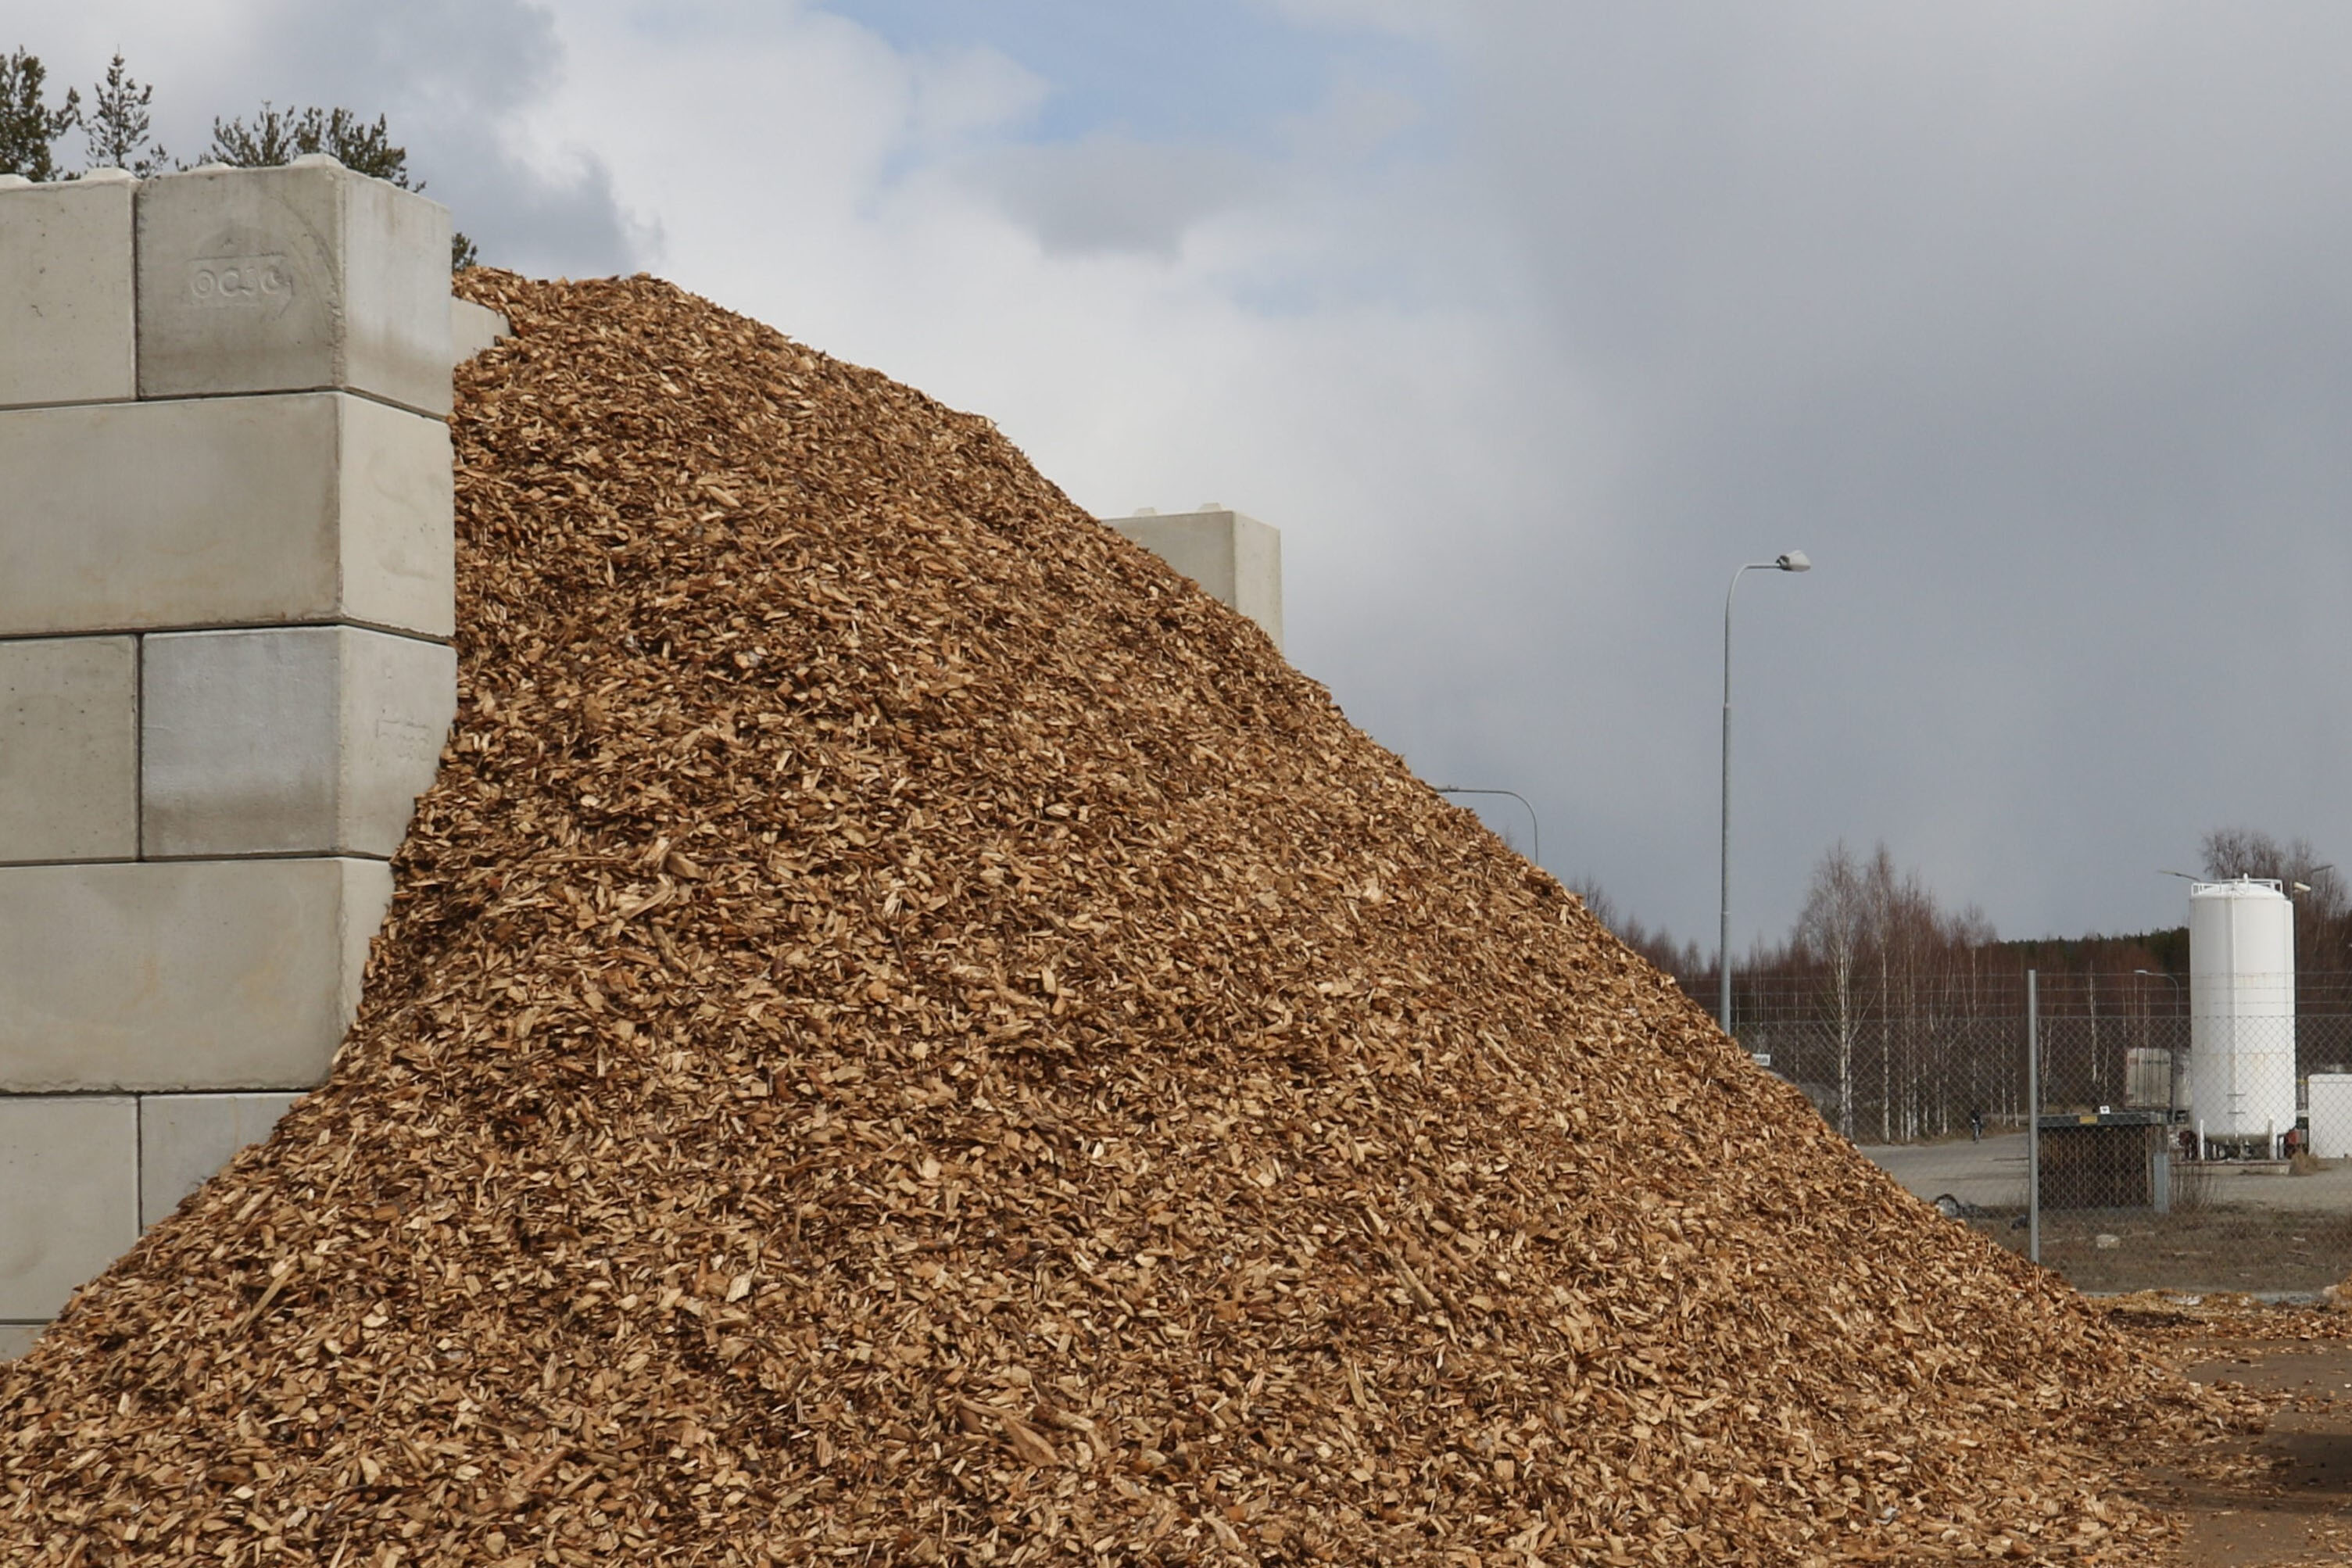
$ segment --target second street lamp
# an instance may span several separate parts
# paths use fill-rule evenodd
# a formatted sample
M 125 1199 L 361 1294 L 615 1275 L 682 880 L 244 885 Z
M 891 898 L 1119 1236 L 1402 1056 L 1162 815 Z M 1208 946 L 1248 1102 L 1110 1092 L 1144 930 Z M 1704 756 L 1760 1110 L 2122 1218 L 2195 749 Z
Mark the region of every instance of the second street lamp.
M 1801 550 L 1785 552 L 1771 563 L 1748 563 L 1735 571 L 1727 595 L 1724 626 L 1724 668 L 1721 761 L 1722 768 L 1721 804 L 1720 910 L 1718 952 L 1720 1026 L 1726 1036 L 1732 1031 L 1732 984 L 1728 956 L 1728 897 L 1731 700 L 1731 637 L 1733 601 L 1740 576 L 1751 569 L 1801 573 L 1811 570 L 1810 558 Z
M 1530 862 L 1540 868 L 1540 828 L 1535 809 L 1525 796 L 1513 790 L 1446 785 L 1435 785 L 1433 792 L 1444 795 L 1470 795 L 1501 796 L 1507 795 L 1518 801 L 1528 811 L 1530 817 L 1532 835 Z
M 2175 1046 L 2168 1051 L 2168 1114 L 2178 1121 L 2187 1098 L 2189 1064 L 2186 1047 Z M 2171 985 L 2176 994 L 2176 1013 L 2186 1012 L 2186 1002 L 2180 980 L 2168 972 L 2140 968 L 2133 971 L 2134 975 L 2163 979 Z

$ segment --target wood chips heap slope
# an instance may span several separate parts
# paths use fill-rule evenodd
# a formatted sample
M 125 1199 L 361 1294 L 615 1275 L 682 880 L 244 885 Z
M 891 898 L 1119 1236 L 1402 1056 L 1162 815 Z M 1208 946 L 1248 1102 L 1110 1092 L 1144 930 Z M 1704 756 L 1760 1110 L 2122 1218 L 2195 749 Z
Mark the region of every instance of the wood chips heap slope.
M 461 710 L 438 782 L 420 805 L 357 1022 L 329 1082 L 89 1289 L 26 1359 L 0 1369 L 0 1561 L 370 1565 L 1102 1561 L 1772 1563 L 1991 1552 L 2131 1560 L 2163 1526 L 2119 1499 L 2099 1451 L 2119 1423 L 2200 1419 L 2189 1394 L 2090 1320 L 2065 1289 L 1904 1196 L 1562 892 L 1360 733 L 1251 626 L 1077 510 L 989 426 L 650 279 L 548 284 L 477 270 L 463 283 L 518 331 L 459 374 Z

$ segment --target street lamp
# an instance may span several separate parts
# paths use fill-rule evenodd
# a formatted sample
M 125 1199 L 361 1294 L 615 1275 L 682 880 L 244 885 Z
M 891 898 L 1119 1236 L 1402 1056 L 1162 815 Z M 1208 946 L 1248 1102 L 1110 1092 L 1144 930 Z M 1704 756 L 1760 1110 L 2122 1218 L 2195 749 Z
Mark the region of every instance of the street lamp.
M 2186 1097 L 2187 1059 L 2185 1051 L 2177 1047 L 2169 1051 L 2168 1079 L 2168 1116 L 2179 1120 Z M 2179 980 L 2169 973 L 2136 969 L 2134 975 L 2161 978 L 2168 982 L 2176 991 L 2176 1008 L 2186 1010 Z
M 1529 813 L 1532 833 L 1530 860 L 1540 868 L 1540 828 L 1535 809 L 1526 797 L 1512 790 L 1444 785 L 1433 786 L 1434 792 L 1443 795 L 1507 795 L 1518 801 Z
M 1810 571 L 1811 563 L 1802 551 L 1791 551 L 1778 556 L 1773 563 L 1748 563 L 1735 571 L 1727 594 L 1724 630 L 1724 685 L 1722 716 L 1721 863 L 1721 891 L 1718 952 L 1720 1026 L 1727 1036 L 1732 1028 L 1732 984 L 1728 958 L 1729 904 L 1728 897 L 1731 700 L 1731 638 L 1733 601 L 1740 577 L 1748 570 L 1774 570 L 1795 573 Z

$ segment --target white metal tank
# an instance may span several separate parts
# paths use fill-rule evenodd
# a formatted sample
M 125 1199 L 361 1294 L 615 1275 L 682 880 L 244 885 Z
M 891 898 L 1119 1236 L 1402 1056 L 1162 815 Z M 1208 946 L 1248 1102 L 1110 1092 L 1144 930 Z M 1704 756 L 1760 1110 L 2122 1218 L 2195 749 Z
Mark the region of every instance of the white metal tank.
M 2195 1117 L 2208 1140 L 2280 1139 L 2296 1124 L 2293 905 L 2276 880 L 2240 879 L 2192 884 L 2190 890 L 2190 987 L 2192 1089 Z

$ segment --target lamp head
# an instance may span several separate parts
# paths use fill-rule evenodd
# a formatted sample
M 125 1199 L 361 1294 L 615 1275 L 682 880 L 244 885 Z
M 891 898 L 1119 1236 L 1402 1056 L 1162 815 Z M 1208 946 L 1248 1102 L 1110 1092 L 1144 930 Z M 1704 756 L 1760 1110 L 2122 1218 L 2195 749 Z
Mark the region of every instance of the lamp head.
M 1774 563 L 1778 569 L 1787 572 L 1801 573 L 1810 571 L 1811 564 L 1806 553 L 1801 550 L 1787 552 L 1779 556 Z

